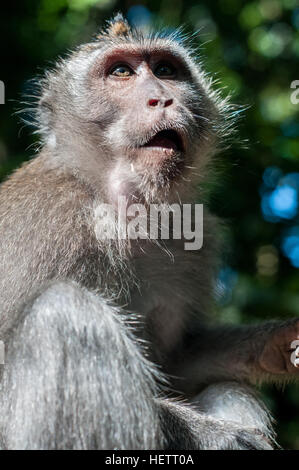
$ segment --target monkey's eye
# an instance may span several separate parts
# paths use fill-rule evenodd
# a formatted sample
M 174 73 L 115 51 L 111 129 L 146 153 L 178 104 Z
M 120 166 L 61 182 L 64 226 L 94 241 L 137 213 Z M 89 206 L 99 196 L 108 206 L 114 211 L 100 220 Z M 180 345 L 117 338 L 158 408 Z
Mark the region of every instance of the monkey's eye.
M 174 78 L 176 75 L 177 70 L 176 69 L 173 65 L 169 63 L 164 62 L 159 64 L 158 64 L 154 71 L 154 73 L 157 77 L 170 78 Z
M 115 76 L 122 78 L 125 78 L 130 76 L 134 74 L 133 73 L 132 69 L 128 66 L 124 64 L 120 64 L 120 65 L 115 66 L 110 70 L 109 74 Z

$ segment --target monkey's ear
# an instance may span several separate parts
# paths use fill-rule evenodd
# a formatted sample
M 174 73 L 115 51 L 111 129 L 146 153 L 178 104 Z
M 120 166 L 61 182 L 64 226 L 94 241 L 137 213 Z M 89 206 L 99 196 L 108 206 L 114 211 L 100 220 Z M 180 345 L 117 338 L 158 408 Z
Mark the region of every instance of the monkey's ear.
M 105 32 L 103 33 L 105 34 L 101 33 L 96 37 L 99 39 L 103 38 L 103 36 L 110 36 L 114 37 L 125 36 L 129 34 L 131 30 L 129 25 L 127 21 L 123 16 L 121 13 L 117 13 L 114 18 L 108 22 L 108 26 Z

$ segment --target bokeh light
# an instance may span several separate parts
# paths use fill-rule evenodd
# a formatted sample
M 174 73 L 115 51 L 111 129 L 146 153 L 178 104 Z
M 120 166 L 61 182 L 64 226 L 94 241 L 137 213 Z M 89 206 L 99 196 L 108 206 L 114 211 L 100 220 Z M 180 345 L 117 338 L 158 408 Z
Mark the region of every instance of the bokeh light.
M 299 268 L 299 226 L 294 226 L 285 232 L 282 243 L 282 250 L 286 257 L 288 257 L 291 263 L 295 268 Z
M 277 222 L 281 219 L 292 219 L 298 214 L 298 207 L 299 177 L 299 173 L 291 173 L 281 177 L 281 171 L 277 168 L 270 168 L 265 170 L 263 180 L 264 180 L 264 187 L 261 188 L 262 199 L 261 204 L 263 215 L 266 221 Z M 276 188 L 271 191 L 266 191 L 265 186 L 273 187 L 275 183 Z

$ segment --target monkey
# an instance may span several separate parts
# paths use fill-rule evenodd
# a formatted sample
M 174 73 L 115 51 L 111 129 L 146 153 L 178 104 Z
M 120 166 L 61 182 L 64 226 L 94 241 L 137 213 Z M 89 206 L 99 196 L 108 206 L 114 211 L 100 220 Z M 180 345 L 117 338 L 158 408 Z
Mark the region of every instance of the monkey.
M 133 220 L 129 216 L 119 223 L 107 208 L 116 208 L 120 197 L 125 197 L 127 205 L 141 204 L 148 210 L 153 205 L 162 205 L 163 209 L 205 200 L 203 186 L 213 168 L 213 159 L 232 130 L 233 106 L 214 89 L 212 81 L 198 61 L 197 54 L 179 32 L 151 32 L 133 28 L 121 14 L 116 14 L 91 42 L 80 46 L 56 64 L 41 80 L 35 119 L 41 143 L 38 155 L 15 171 L 0 187 L 0 338 L 5 344 L 5 364 L 1 366 L 0 389 L 0 449 L 214 449 L 274 449 L 276 444 L 271 415 L 253 388 L 254 383 L 295 379 L 298 373 L 296 361 L 290 362 L 291 351 L 298 357 L 298 348 L 289 345 L 299 338 L 299 319 L 255 325 L 228 326 L 214 323 L 209 314 L 213 308 L 213 286 L 219 261 L 221 224 L 204 203 L 203 246 L 195 250 L 186 250 L 184 236 L 152 239 L 148 233 L 139 238 L 119 237 L 119 228 Z M 110 237 L 104 236 L 103 206 L 106 210 L 105 227 L 109 229 Z

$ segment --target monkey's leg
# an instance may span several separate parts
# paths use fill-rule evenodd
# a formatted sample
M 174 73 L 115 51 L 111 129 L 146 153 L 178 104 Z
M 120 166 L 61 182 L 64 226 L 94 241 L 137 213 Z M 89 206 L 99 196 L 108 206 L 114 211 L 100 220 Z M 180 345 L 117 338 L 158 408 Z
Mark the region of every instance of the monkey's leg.
M 153 399 L 154 387 L 154 373 L 125 326 L 119 313 L 95 295 L 71 283 L 59 283 L 50 287 L 26 308 L 22 319 L 13 331 L 7 345 L 7 353 L 0 388 L 0 432 L 5 449 L 142 449 L 163 447 L 156 404 Z
M 247 423 L 241 423 L 236 420 L 232 420 L 232 416 L 228 415 L 222 418 L 207 414 L 199 410 L 196 404 L 189 405 L 185 403 L 178 403 L 167 400 L 160 400 L 161 421 L 167 442 L 166 443 L 168 450 L 261 450 L 269 450 L 273 449 L 271 441 L 272 436 L 265 427 L 262 432 L 255 424 L 258 424 L 254 421 Z
M 275 434 L 272 427 L 272 419 L 269 412 L 266 408 L 262 401 L 258 398 L 256 393 L 249 386 L 235 382 L 222 382 L 209 385 L 191 401 L 199 411 L 216 418 L 237 423 L 242 426 L 258 429 L 261 432 L 268 438 L 270 443 L 274 438 Z

